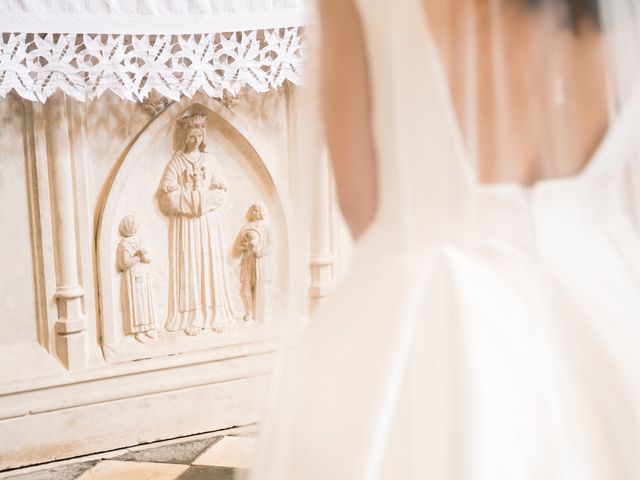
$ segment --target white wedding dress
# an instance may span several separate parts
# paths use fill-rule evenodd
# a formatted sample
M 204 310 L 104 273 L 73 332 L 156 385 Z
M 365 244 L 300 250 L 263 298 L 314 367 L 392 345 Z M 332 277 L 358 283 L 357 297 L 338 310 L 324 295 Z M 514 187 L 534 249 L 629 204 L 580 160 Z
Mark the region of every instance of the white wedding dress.
M 640 102 L 635 98 L 609 132 L 583 172 L 576 176 L 542 181 L 528 189 L 515 184 L 481 185 L 474 178 L 445 88 L 445 83 L 424 20 L 419 0 L 360 0 L 360 8 L 367 45 L 375 115 L 380 204 L 376 222 L 357 243 L 349 272 L 314 318 L 301 344 L 292 352 L 278 386 L 276 407 L 267 423 L 254 478 L 276 480 L 376 479 L 477 480 L 630 480 L 640 478 L 640 239 L 632 211 L 627 177 L 639 159 L 637 155 Z

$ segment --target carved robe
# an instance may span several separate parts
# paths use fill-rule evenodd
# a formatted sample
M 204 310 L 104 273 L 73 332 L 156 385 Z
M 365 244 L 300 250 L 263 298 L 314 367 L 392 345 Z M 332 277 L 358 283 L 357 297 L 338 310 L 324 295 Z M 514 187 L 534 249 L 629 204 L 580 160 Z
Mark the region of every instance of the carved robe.
M 241 315 L 239 305 L 240 299 L 234 288 L 226 260 L 227 252 L 223 236 L 224 227 L 223 206 L 228 192 L 218 186 L 226 182 L 217 161 L 204 151 L 193 163 L 183 152 L 175 152 L 165 169 L 159 192 L 161 209 L 170 217 L 169 236 L 169 264 L 170 272 L 168 314 L 165 329 L 172 331 L 182 330 L 190 326 L 210 328 L 231 323 Z
M 133 236 L 121 239 L 117 251 L 117 267 L 122 272 L 121 281 L 121 305 L 125 334 L 130 335 L 149 331 L 156 329 L 156 324 L 152 298 L 149 266 L 141 261 L 137 253 L 143 249 L 139 237 Z
M 272 245 L 272 234 L 265 220 L 253 220 L 244 225 L 238 235 L 238 247 L 242 253 L 241 268 L 241 281 L 245 303 L 245 307 L 248 313 L 258 319 L 263 320 L 268 309 L 269 283 L 273 282 L 274 276 L 273 265 L 271 257 Z M 248 245 L 249 241 L 253 246 Z

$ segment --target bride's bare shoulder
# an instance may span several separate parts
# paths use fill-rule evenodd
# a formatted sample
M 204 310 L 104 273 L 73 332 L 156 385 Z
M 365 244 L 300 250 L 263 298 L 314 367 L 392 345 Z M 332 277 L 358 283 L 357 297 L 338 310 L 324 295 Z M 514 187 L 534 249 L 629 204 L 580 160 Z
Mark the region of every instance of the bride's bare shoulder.
M 328 147 L 334 168 L 339 202 L 346 220 L 354 236 L 358 236 L 373 220 L 377 204 L 375 156 L 370 122 L 371 116 L 370 94 L 364 34 L 355 0 L 321 0 L 320 6 L 322 38 L 321 43 L 321 74 L 323 114 Z
M 320 2 L 318 2 L 318 9 L 320 13 L 324 19 L 331 18 L 335 20 L 339 20 L 339 18 L 332 16 L 338 13 L 344 13 L 351 12 L 355 13 L 355 0 L 323 0 Z M 325 15 L 330 15 L 329 17 L 325 17 Z

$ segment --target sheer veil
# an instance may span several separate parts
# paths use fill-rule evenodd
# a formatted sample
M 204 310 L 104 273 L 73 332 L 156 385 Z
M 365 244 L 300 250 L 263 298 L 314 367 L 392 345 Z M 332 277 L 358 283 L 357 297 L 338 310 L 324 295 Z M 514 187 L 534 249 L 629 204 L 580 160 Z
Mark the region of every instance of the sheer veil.
M 253 479 L 490 479 L 625 479 L 640 474 L 637 450 L 640 446 L 640 364 L 632 338 L 640 334 L 640 135 L 640 0 L 357 0 L 365 39 L 374 116 L 371 120 L 377 158 L 379 203 L 375 221 L 356 245 L 352 267 L 329 300 L 310 319 L 303 299 L 293 299 L 289 318 L 283 324 L 283 341 Z M 298 225 L 312 223 L 312 181 L 324 154 L 314 57 L 319 45 L 312 41 L 306 89 L 299 91 Z M 301 267 L 294 281 L 307 282 L 307 239 L 293 239 L 293 260 Z M 318 38 L 311 28 L 307 38 Z

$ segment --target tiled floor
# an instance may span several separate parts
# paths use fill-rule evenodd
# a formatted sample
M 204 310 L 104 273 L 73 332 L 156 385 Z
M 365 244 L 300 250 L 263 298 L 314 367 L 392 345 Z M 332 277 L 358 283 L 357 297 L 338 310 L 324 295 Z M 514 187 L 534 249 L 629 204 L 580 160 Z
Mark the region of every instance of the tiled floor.
M 9 476 L 10 480 L 241 480 L 246 478 L 255 447 L 256 439 L 248 436 L 235 436 L 229 435 L 201 439 L 148 448 L 137 448 L 109 459 L 88 461 L 80 463 L 73 463 L 49 469 Z

